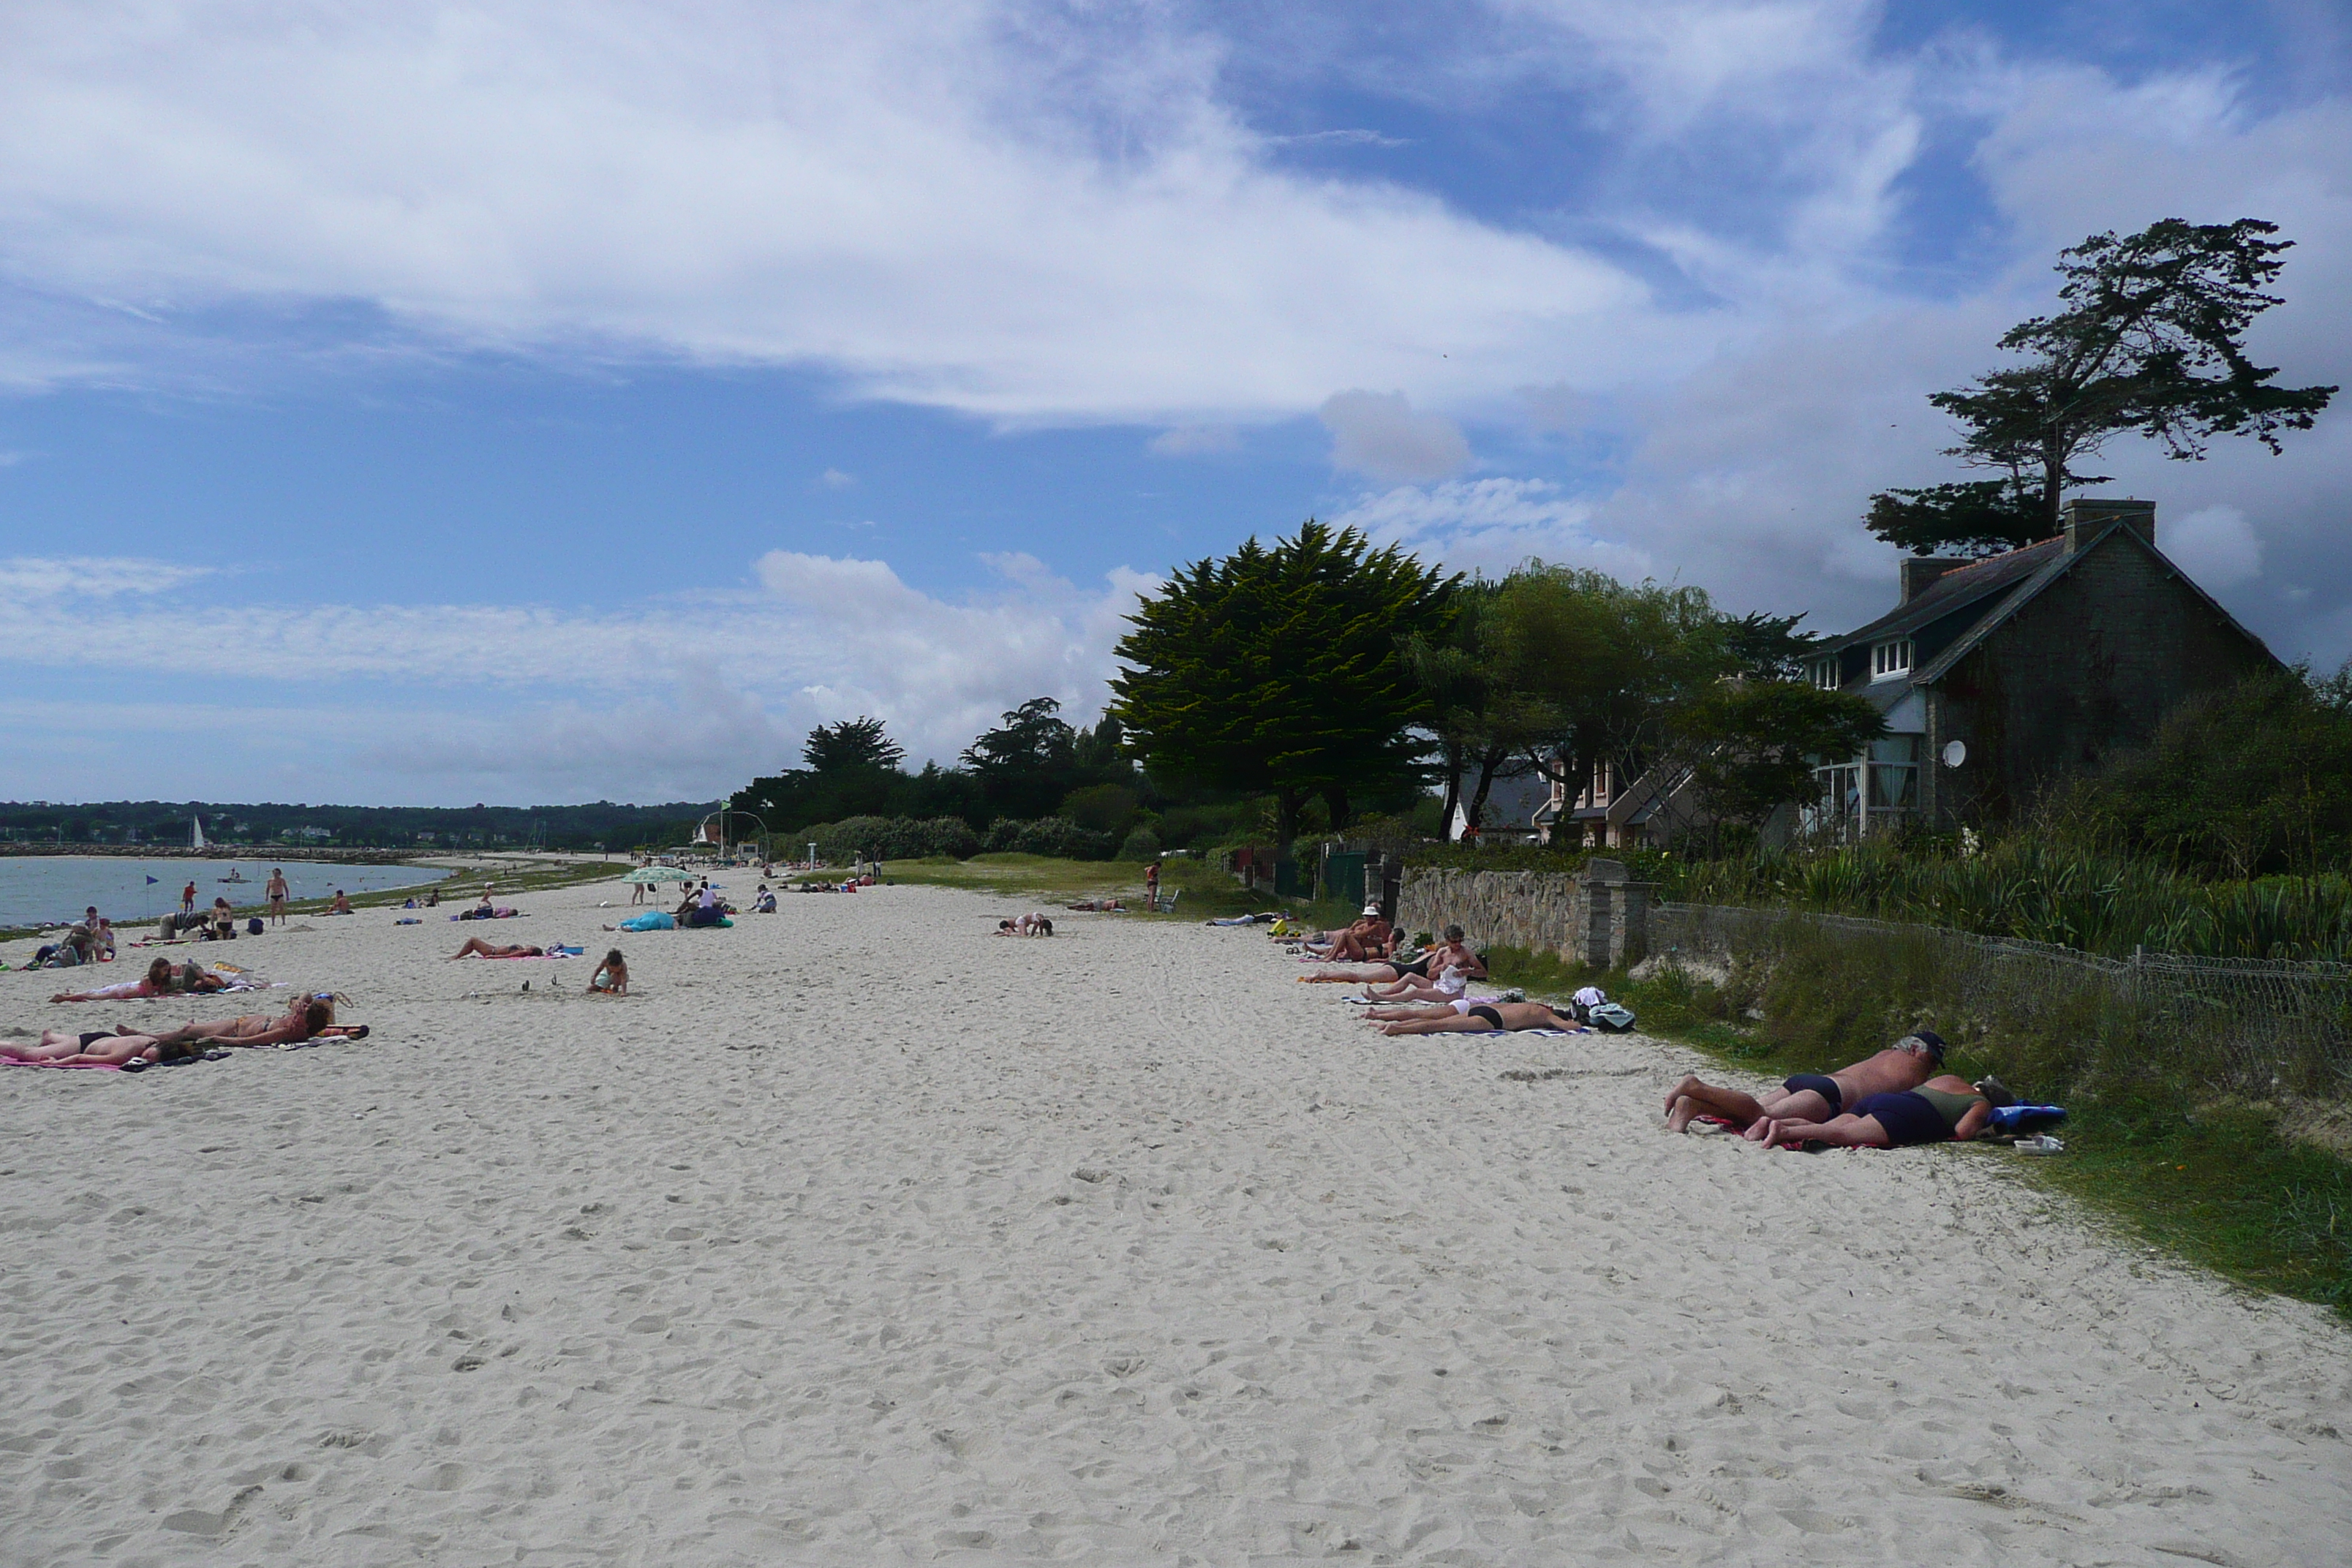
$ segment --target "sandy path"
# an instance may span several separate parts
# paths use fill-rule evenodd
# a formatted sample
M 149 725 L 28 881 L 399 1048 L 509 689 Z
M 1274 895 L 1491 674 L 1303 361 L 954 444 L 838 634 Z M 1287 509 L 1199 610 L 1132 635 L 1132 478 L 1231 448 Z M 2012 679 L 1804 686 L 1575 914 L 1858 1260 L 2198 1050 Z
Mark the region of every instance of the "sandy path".
M 994 900 L 896 888 L 854 898 L 788 898 L 778 918 L 625 940 L 644 994 L 618 1004 L 578 995 L 586 964 L 438 963 L 463 927 L 330 921 L 238 950 L 285 979 L 350 990 L 377 1040 L 128 1077 L 0 1072 L 0 1562 L 645 1563 L 1519 1562 L 2323 1563 L 2352 1550 L 2352 1336 L 2312 1308 L 2250 1299 L 2092 1234 L 2009 1182 L 1992 1150 L 1797 1157 L 1658 1129 L 1656 1102 L 1686 1058 L 1645 1039 L 1381 1042 L 1250 933 L 1072 915 L 1050 942 L 990 939 Z M 532 897 L 527 938 L 600 941 L 593 889 Z M 64 1014 L 8 974 L 0 1017 L 17 1026 Z M 89 1026 L 152 1005 L 70 1009 Z M 1536 1085 L 1497 1079 L 1523 1066 L 1570 1070 Z

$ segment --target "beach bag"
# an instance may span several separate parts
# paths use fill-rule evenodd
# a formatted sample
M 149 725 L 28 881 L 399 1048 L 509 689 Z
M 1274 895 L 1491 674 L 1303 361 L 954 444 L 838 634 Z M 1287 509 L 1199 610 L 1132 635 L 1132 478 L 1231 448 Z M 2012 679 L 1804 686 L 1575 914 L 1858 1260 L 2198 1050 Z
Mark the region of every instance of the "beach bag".
M 263 920 L 259 917 L 250 917 L 247 922 L 247 934 L 257 936 L 264 934 L 265 927 Z
M 1635 1026 L 1635 1015 L 1621 1005 L 1611 1002 L 1605 1002 L 1585 1010 L 1586 1020 L 1598 1029 L 1609 1033 L 1622 1033 L 1631 1031 Z

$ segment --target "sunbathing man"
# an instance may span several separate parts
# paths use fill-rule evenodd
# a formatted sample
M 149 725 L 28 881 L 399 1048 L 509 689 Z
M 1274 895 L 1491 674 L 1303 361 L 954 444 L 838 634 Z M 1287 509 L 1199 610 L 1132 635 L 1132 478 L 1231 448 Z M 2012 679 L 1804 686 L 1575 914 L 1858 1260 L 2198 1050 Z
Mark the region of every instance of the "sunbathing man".
M 1376 962 L 1385 960 L 1394 949 L 1395 932 L 1376 904 L 1367 904 L 1360 918 L 1343 931 L 1336 933 L 1328 947 L 1318 952 L 1313 940 L 1305 944 L 1307 952 L 1337 963 Z
M 1664 1104 L 1669 1131 L 1683 1132 L 1693 1120 L 1706 1115 L 1729 1122 L 1752 1140 L 1764 1137 L 1762 1123 L 1770 1118 L 1824 1123 L 1869 1096 L 1911 1090 L 1926 1081 L 1942 1063 L 1946 1047 L 1940 1036 L 1921 1029 L 1872 1057 L 1828 1074 L 1796 1074 L 1785 1079 L 1783 1085 L 1759 1097 L 1706 1083 L 1694 1076 L 1686 1076 L 1668 1092 Z
M 1380 1022 L 1374 1025 L 1383 1035 L 1395 1036 L 1461 1032 L 1497 1032 L 1545 1028 L 1580 1033 L 1585 1026 L 1542 1003 L 1472 1003 L 1465 1000 L 1456 1007 L 1449 1006 L 1442 1016 Z
M 451 961 L 476 955 L 487 959 L 504 959 L 544 956 L 543 949 L 538 945 L 494 943 L 477 936 L 468 939 L 457 952 L 450 955 Z
M 1909 1090 L 1873 1094 L 1853 1104 L 1848 1112 L 1825 1120 L 1767 1118 L 1761 1141 L 1768 1147 L 1818 1142 L 1844 1147 L 1905 1147 L 1943 1141 L 1964 1142 L 1981 1136 L 1990 1123 L 1994 1101 L 1990 1090 L 1951 1075 L 1939 1075 Z

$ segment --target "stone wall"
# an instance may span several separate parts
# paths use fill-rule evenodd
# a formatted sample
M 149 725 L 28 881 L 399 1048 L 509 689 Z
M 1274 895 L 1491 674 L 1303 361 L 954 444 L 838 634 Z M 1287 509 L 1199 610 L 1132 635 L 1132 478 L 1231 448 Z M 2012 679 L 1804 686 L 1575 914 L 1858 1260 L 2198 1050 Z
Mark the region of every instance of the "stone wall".
M 1396 923 L 1405 931 L 1440 931 L 1446 924 L 1460 924 L 1474 947 L 1505 946 L 1556 955 L 1568 962 L 1601 969 L 1628 965 L 1646 955 L 1649 948 L 1649 915 L 1655 900 L 1656 885 L 1629 880 L 1621 863 L 1596 859 L 1580 873 L 1491 872 L 1434 868 L 1408 868 L 1402 877 Z

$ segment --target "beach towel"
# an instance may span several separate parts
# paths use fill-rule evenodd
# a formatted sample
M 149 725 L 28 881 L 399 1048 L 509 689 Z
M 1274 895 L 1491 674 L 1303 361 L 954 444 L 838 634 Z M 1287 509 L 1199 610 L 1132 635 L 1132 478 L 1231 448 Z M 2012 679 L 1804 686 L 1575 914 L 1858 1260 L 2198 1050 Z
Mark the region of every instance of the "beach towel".
M 2025 1133 L 2065 1121 L 2067 1113 L 2063 1108 L 2051 1105 L 2015 1104 L 1993 1109 L 1990 1113 L 1990 1125 L 2000 1133 Z
M 677 922 L 667 911 L 652 910 L 627 918 L 619 923 L 620 929 L 634 932 L 675 930 Z
M 121 1071 L 121 1067 L 115 1064 L 42 1062 L 26 1061 L 10 1058 L 0 1058 L 0 1065 L 14 1067 L 50 1068 L 75 1068 L 89 1070 Z

